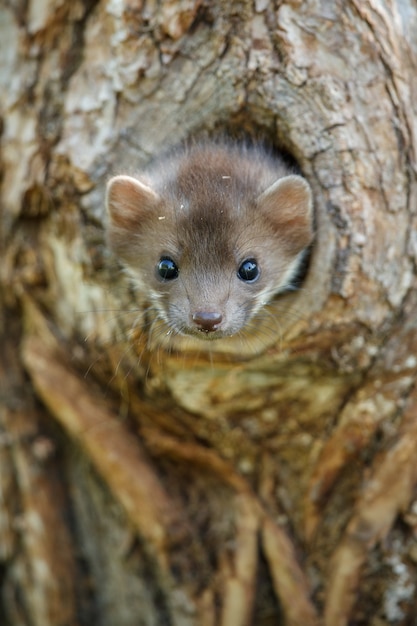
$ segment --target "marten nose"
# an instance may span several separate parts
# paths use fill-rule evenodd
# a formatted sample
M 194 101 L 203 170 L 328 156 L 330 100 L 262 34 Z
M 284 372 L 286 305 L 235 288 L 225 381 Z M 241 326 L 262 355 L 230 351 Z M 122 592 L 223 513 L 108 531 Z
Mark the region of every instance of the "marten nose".
M 222 321 L 222 316 L 219 312 L 211 311 L 199 311 L 192 314 L 192 319 L 195 324 L 201 332 L 213 332 L 217 330 Z

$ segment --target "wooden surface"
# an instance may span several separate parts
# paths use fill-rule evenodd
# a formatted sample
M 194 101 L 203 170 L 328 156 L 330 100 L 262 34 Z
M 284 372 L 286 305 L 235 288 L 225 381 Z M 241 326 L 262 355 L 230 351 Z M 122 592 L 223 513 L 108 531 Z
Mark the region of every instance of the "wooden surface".
M 326 626 L 411 624 L 416 612 L 417 558 L 416 536 L 417 398 L 416 194 L 417 10 L 412 0 L 318 3 L 166 1 L 154 2 L 31 3 L 0 8 L 0 83 L 2 195 L 0 231 L 0 622 L 5 625 L 184 626 Z M 104 186 L 112 174 L 133 174 L 159 152 L 188 137 L 222 133 L 266 139 L 295 158 L 315 192 L 316 238 L 303 290 L 271 304 L 262 354 L 222 349 L 181 354 L 147 349 L 145 303 L 135 294 L 105 242 Z

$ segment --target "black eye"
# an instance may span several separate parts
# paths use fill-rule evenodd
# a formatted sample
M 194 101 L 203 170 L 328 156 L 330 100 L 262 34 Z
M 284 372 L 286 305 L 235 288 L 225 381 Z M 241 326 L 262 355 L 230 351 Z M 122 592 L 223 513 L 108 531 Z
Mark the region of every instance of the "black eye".
M 240 279 L 246 282 L 254 282 L 258 277 L 260 272 L 259 268 L 255 259 L 250 258 L 243 261 L 238 270 L 237 274 Z
M 179 269 L 176 264 L 171 258 L 167 257 L 162 257 L 159 262 L 157 266 L 157 272 L 159 276 L 164 280 L 170 281 L 177 278 L 179 274 Z

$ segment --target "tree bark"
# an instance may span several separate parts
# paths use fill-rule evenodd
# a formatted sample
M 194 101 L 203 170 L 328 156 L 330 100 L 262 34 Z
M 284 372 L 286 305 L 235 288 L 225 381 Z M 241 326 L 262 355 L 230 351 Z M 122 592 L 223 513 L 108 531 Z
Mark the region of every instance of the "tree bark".
M 240 626 L 321 626 L 415 624 L 417 604 L 417 390 L 416 194 L 417 8 L 411 0 L 350 0 L 346 2 L 213 2 L 195 0 L 10 3 L 0 9 L 1 167 L 2 171 L 0 357 L 0 622 L 8 626 L 111 625 Z M 134 173 L 159 152 L 187 138 L 222 134 L 266 140 L 297 162 L 315 192 L 316 236 L 303 289 L 272 303 L 269 347 L 259 355 L 149 351 L 143 308 L 105 242 L 104 187 L 111 173 Z

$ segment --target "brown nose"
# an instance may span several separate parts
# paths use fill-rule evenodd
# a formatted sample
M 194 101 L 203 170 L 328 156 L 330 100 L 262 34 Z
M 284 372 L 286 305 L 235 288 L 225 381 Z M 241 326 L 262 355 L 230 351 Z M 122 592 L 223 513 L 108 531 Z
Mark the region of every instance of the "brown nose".
M 222 316 L 219 312 L 202 311 L 198 311 L 192 315 L 192 319 L 195 324 L 200 331 L 205 332 L 213 332 L 217 330 L 219 326 L 222 321 Z

